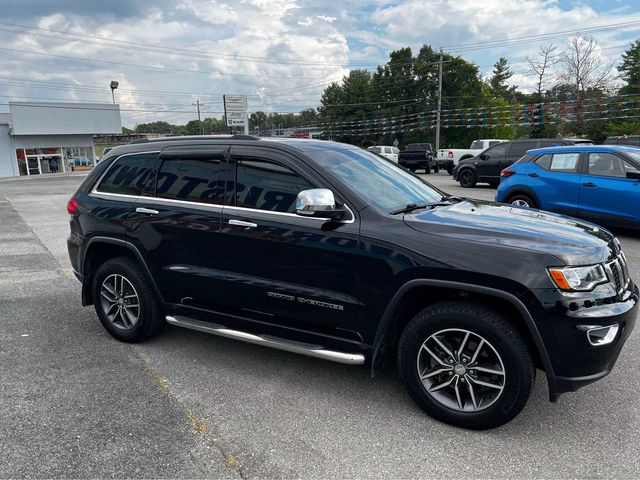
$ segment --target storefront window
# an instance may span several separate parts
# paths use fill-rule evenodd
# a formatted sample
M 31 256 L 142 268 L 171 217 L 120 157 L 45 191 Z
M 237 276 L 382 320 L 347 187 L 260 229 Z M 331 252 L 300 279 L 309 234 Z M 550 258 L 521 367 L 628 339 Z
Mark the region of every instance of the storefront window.
M 69 170 L 87 170 L 93 168 L 94 164 L 92 147 L 65 147 L 64 150 L 66 162 Z

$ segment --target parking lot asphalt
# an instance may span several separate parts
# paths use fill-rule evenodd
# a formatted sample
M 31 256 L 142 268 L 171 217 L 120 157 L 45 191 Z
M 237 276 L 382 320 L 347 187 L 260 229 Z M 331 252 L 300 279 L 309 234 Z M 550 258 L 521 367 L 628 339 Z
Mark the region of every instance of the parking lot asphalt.
M 531 400 L 520 416 L 505 426 L 486 432 L 473 432 L 446 426 L 423 414 L 403 390 L 392 366 L 371 380 L 367 368 L 345 366 L 171 327 L 148 343 L 133 345 L 115 342 L 101 327 L 91 307 L 80 307 L 80 285 L 71 273 L 65 243 L 69 228 L 64 204 L 84 177 L 77 174 L 0 180 L 0 469 L 0 477 L 108 477 L 325 478 L 329 477 L 416 478 L 514 478 L 603 477 L 636 478 L 640 469 L 640 416 L 638 331 L 630 337 L 613 372 L 607 378 L 576 393 L 563 395 L 557 404 L 548 403 L 544 375 L 539 373 Z M 445 172 L 424 177 L 451 194 L 492 200 L 496 190 L 486 187 L 462 190 Z M 628 257 L 633 279 L 640 279 L 640 233 L 617 232 Z

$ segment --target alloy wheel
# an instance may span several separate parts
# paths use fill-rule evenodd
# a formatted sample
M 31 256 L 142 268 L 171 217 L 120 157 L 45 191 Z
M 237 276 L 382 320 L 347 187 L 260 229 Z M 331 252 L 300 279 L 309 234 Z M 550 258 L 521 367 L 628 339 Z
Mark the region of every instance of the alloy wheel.
M 135 327 L 140 317 L 140 300 L 136 291 L 131 282 L 122 275 L 118 274 L 112 274 L 105 278 L 102 283 L 100 291 L 101 297 L 101 305 L 106 318 L 117 328 L 124 330 L 129 330 Z
M 425 391 L 435 401 L 453 410 L 464 412 L 476 412 L 486 409 L 496 402 L 504 390 L 506 377 L 506 372 L 501 357 L 493 346 L 483 337 L 471 331 L 463 329 L 446 329 L 433 334 L 427 338 L 420 348 L 417 358 L 417 373 Z
M 460 174 L 460 184 L 464 187 L 469 187 L 473 184 L 474 178 L 472 177 L 474 177 L 473 173 L 469 170 L 463 170 Z
M 516 199 L 511 202 L 512 205 L 520 207 L 528 208 L 531 206 L 530 205 L 526 200 L 522 199 L 518 198 L 520 199 Z

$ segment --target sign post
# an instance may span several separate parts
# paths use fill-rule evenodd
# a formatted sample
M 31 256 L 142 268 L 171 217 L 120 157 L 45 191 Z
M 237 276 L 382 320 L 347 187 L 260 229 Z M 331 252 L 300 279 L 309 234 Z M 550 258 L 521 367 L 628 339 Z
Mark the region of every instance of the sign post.
M 223 94 L 226 123 L 227 127 L 243 127 L 245 134 L 248 134 L 247 96 L 241 95 L 231 95 Z

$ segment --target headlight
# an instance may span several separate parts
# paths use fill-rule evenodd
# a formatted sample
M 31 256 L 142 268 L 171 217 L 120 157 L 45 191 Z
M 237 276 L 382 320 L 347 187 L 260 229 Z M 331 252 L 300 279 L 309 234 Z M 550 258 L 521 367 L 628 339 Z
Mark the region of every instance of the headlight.
M 602 265 L 598 265 L 575 267 L 553 268 L 548 269 L 550 275 L 557 287 L 563 290 L 578 291 L 587 291 L 591 290 L 597 285 L 608 281 L 606 274 Z

